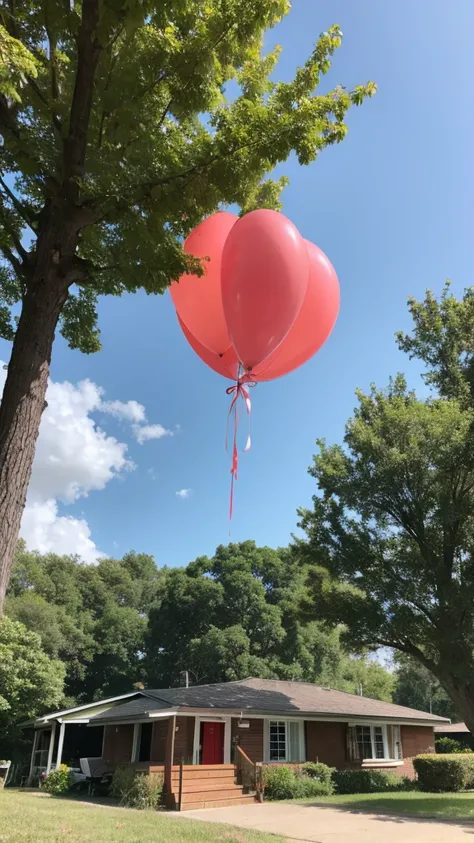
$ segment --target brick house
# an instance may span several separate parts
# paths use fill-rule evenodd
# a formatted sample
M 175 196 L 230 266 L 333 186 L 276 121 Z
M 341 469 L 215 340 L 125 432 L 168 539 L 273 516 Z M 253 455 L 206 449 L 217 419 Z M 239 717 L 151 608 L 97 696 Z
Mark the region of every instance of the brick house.
M 434 727 L 449 723 L 448 719 L 409 708 L 304 683 L 252 678 L 228 683 L 157 690 L 144 690 L 46 715 L 36 720 L 30 775 L 88 756 L 99 759 L 111 770 L 119 764 L 128 764 L 139 770 L 163 771 L 169 795 L 176 795 L 180 766 L 181 788 L 184 774 L 188 806 L 221 804 L 229 798 L 248 799 L 235 779 L 236 766 L 320 761 L 339 769 L 373 768 L 393 771 L 402 775 L 413 776 L 412 757 L 434 749 Z

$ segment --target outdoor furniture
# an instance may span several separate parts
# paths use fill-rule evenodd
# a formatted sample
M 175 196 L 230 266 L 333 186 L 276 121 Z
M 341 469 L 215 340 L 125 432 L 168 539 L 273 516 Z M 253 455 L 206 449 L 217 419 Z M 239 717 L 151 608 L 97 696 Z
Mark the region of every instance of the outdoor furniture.
M 82 758 L 79 760 L 81 771 L 88 783 L 88 794 L 91 795 L 95 792 L 95 787 L 105 782 L 105 778 L 110 776 L 110 769 L 109 767 L 102 757 L 93 757 L 91 758 Z
M 2 760 L 0 763 L 0 789 L 6 785 L 11 765 L 11 760 Z

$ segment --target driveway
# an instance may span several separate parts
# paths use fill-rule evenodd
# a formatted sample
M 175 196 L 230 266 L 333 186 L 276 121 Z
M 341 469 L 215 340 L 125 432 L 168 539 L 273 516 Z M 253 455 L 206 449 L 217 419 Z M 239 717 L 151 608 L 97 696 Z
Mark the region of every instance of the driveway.
M 190 819 L 231 824 L 236 826 L 278 834 L 298 843 L 474 843 L 474 823 L 443 822 L 411 818 L 398 817 L 393 815 L 360 813 L 351 811 L 303 804 L 267 804 L 244 805 L 237 807 L 197 810 L 174 815 L 181 820 Z

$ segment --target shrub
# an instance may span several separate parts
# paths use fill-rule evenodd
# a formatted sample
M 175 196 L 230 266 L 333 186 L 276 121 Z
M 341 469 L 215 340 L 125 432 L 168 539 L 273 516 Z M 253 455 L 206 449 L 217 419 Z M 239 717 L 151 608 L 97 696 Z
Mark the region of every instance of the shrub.
M 74 778 L 66 764 L 61 764 L 59 768 L 50 772 L 42 782 L 41 789 L 53 795 L 60 795 L 67 792 L 70 789 L 74 782 Z
M 353 770 L 333 771 L 332 778 L 336 793 L 341 794 L 372 793 L 402 790 L 407 789 L 406 784 L 406 780 L 395 773 L 381 770 L 362 769 L 358 770 Z
M 306 774 L 303 767 L 291 767 L 279 765 L 264 767 L 265 798 L 271 801 L 328 795 L 332 793 L 332 785 L 330 779 L 323 771 L 319 771 L 320 778 Z M 324 767 L 326 765 L 314 765 Z
M 459 741 L 455 739 L 447 737 L 441 737 L 435 741 L 435 749 L 437 753 L 443 754 L 472 753 L 471 749 L 465 746 Z
M 111 795 L 118 800 L 122 806 L 140 809 L 156 810 L 160 806 L 163 789 L 163 778 L 160 774 L 152 773 L 136 773 L 128 767 L 120 766 L 114 771 L 111 788 Z
M 413 762 L 418 778 L 418 783 L 421 790 L 431 792 L 456 792 L 474 787 L 474 753 L 467 754 L 427 754 L 417 756 Z
M 331 793 L 333 788 L 332 781 L 332 775 L 335 769 L 323 763 L 319 762 L 308 762 L 303 764 L 301 769 L 304 775 L 310 778 L 326 784 Z

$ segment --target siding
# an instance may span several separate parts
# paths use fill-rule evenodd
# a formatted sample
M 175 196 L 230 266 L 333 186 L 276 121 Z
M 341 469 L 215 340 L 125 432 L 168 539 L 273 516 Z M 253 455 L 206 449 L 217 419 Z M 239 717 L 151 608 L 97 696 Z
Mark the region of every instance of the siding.
M 191 716 L 178 717 L 176 719 L 176 724 L 177 730 L 175 734 L 174 757 L 174 764 L 179 764 L 182 758 L 185 764 L 193 764 L 193 758 L 194 731 L 195 723 L 195 718 Z
M 253 762 L 262 762 L 264 759 L 264 719 L 249 719 L 250 728 L 238 730 L 239 718 L 232 718 L 231 725 L 231 746 L 233 747 L 237 743 Z M 231 757 L 233 761 L 233 750 Z
M 306 752 L 308 761 L 319 761 L 340 769 L 360 769 L 360 763 L 351 763 L 347 761 L 346 744 L 346 723 L 306 721 Z M 401 725 L 401 734 L 403 757 L 403 764 L 394 768 L 390 767 L 386 768 L 400 775 L 414 777 L 414 772 L 412 760 L 417 754 L 433 751 L 434 741 L 433 727 Z
M 117 764 L 131 761 L 131 757 L 133 741 L 133 724 L 123 724 L 115 726 L 105 726 L 104 747 L 103 756 L 106 761 L 113 764 Z
M 164 764 L 165 759 L 165 751 L 169 719 L 162 719 L 160 718 L 155 721 L 153 725 L 152 741 L 150 763 Z

